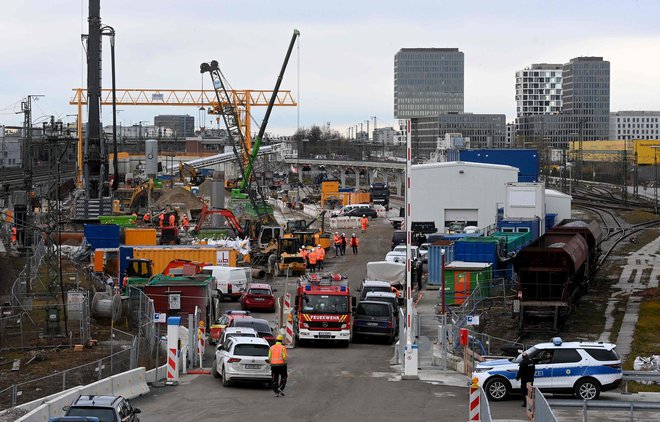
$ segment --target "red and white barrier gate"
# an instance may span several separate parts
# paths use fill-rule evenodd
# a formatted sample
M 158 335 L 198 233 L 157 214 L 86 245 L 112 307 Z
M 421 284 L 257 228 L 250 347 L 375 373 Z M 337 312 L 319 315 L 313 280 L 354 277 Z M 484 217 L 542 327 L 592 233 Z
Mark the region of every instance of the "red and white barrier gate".
M 197 336 L 197 352 L 199 359 L 199 368 L 203 368 L 203 357 L 205 349 L 205 325 L 204 321 L 200 321 L 199 324 Z
M 166 320 L 168 325 L 167 332 L 167 374 L 166 385 L 177 385 L 179 381 L 179 370 L 180 372 L 179 363 L 178 349 L 179 337 L 179 326 L 181 321 L 181 317 L 170 317 Z

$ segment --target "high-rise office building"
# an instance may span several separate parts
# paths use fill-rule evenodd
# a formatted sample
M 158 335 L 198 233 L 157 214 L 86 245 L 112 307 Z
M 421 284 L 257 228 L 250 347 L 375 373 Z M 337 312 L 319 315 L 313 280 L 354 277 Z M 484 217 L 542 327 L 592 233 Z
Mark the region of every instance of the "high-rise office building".
M 464 109 L 464 54 L 456 48 L 404 48 L 395 54 L 394 65 L 394 116 L 401 119 L 434 116 L 444 113 L 462 113 Z
M 523 141 L 521 146 L 528 146 L 566 148 L 570 140 L 598 140 L 607 139 L 609 134 L 610 78 L 610 63 L 601 57 L 578 57 L 563 65 L 561 80 L 562 85 L 561 110 L 559 114 L 542 113 L 518 114 L 517 122 L 517 140 Z
M 528 68 L 516 72 L 516 85 L 515 83 L 516 94 L 517 116 L 541 114 L 556 114 L 562 111 L 562 80 L 563 64 L 533 64 Z
M 194 136 L 194 117 L 189 115 L 159 115 L 154 117 L 154 126 L 160 129 L 163 128 L 170 129 L 175 137 L 179 137 L 184 138 L 190 136 Z

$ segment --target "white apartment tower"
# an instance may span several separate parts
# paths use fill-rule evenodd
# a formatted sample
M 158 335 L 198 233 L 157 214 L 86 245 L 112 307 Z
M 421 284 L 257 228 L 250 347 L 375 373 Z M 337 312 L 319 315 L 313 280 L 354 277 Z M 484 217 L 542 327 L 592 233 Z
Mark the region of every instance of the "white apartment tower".
M 516 93 L 517 117 L 542 114 L 559 114 L 562 110 L 562 76 L 563 64 L 554 64 L 542 63 L 540 64 L 532 64 L 531 67 L 516 72 Z

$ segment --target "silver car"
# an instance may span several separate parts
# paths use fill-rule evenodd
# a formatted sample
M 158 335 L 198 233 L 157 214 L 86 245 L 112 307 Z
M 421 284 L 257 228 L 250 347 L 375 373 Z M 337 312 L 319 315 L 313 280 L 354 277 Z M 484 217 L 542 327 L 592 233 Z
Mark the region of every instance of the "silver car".
M 261 338 L 239 337 L 231 337 L 226 340 L 225 343 L 218 347 L 215 354 L 215 361 L 212 367 L 212 373 L 215 378 L 221 378 L 223 386 L 228 387 L 233 381 L 246 381 L 271 382 L 271 375 L 270 366 L 267 361 L 269 349 L 269 345 L 267 341 Z

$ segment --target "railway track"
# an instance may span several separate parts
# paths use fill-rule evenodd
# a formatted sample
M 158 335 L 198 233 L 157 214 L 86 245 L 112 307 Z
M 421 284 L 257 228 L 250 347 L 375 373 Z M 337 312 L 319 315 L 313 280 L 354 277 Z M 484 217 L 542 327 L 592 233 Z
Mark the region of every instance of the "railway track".
M 4 169 L 0 171 L 0 188 L 7 189 L 11 191 L 24 188 L 25 180 L 24 172 L 22 168 L 13 168 L 11 169 Z M 37 166 L 33 168 L 33 185 L 44 185 L 50 182 L 53 183 L 53 176 L 51 168 L 46 165 L 41 166 Z M 61 177 L 62 181 L 75 177 L 76 173 L 76 169 L 75 164 L 66 163 L 62 165 L 62 172 Z

